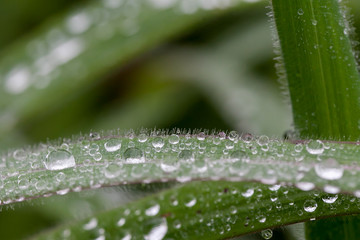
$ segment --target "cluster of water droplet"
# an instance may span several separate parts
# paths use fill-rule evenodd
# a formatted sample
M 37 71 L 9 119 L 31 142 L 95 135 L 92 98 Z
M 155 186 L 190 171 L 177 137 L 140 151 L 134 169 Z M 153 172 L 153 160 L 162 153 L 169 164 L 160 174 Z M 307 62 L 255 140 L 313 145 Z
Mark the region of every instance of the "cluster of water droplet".
M 306 191 L 312 190 L 316 187 L 322 187 L 325 192 L 333 194 L 339 193 L 341 189 L 345 191 L 353 191 L 356 196 L 360 195 L 357 181 L 358 169 L 356 162 L 356 157 L 359 150 L 356 144 L 341 144 L 314 140 L 292 143 L 269 138 L 265 136 L 253 136 L 249 134 L 240 134 L 233 131 L 228 133 L 218 132 L 197 131 L 193 132 L 176 130 L 170 132 L 163 130 L 142 130 L 138 132 L 117 130 L 105 133 L 92 133 L 87 136 L 82 136 L 72 139 L 65 139 L 54 143 L 40 144 L 37 148 L 19 149 L 9 152 L 1 157 L 0 167 L 2 172 L 1 179 L 1 200 L 3 204 L 15 201 L 22 201 L 26 196 L 60 194 L 65 194 L 70 191 L 79 191 L 83 188 L 95 188 L 114 185 L 140 182 L 145 183 L 157 181 L 172 181 L 185 182 L 198 179 L 216 180 L 223 179 L 234 181 L 250 180 L 270 184 L 281 182 L 287 185 L 295 185 L 300 189 Z
M 305 200 L 301 191 L 293 188 L 276 185 L 267 186 L 254 183 L 241 184 L 231 183 L 221 183 L 215 186 L 209 182 L 201 185 L 201 189 L 195 182 L 192 187 L 188 185 L 179 188 L 175 191 L 169 191 L 158 197 L 151 200 L 141 200 L 140 204 L 122 207 L 115 210 L 111 214 L 107 213 L 99 215 L 82 222 L 81 235 L 94 239 L 111 239 L 115 234 L 122 239 L 147 239 L 151 240 L 172 239 L 188 239 L 188 234 L 200 237 L 218 236 L 220 238 L 225 238 L 231 236 L 231 231 L 235 229 L 244 232 L 253 232 L 285 222 L 290 222 L 294 219 L 314 220 L 314 215 L 332 214 L 340 209 L 345 212 L 351 208 L 359 208 L 360 201 L 357 197 L 325 193 L 314 191 L 307 196 Z M 66 226 L 61 233 L 64 239 L 68 239 L 71 235 L 74 239 L 79 232 L 78 225 L 74 229 Z M 261 230 L 261 236 L 265 239 L 270 239 L 273 234 L 271 229 Z M 193 190 L 197 193 L 195 197 Z

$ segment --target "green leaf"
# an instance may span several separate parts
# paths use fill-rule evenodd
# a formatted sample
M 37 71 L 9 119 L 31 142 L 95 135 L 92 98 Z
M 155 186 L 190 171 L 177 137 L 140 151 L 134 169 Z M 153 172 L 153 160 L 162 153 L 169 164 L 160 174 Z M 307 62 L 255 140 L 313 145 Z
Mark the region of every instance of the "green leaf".
M 344 214 L 352 212 L 359 212 L 356 203 L 351 201 L 352 197 L 340 195 L 336 202 L 332 204 L 326 203 L 322 200 L 327 197 L 325 193 L 313 192 L 305 192 L 285 187 L 270 187 L 257 183 L 234 183 L 233 182 L 197 182 L 186 184 L 116 209 L 105 212 L 79 222 L 62 226 L 52 231 L 42 234 L 34 239 L 59 239 L 65 235 L 70 239 L 85 239 L 101 237 L 112 239 L 120 238 L 147 239 L 163 239 L 199 239 L 199 237 L 206 239 L 224 239 L 286 224 L 307 220 L 311 218 L 324 217 L 337 214 Z M 346 209 L 342 207 L 344 203 L 350 203 Z M 271 230 L 262 233 L 265 238 Z
M 186 227 L 189 217 L 198 215 L 185 204 L 173 206 L 169 202 L 170 196 L 176 196 L 179 202 L 190 202 L 195 198 L 199 205 L 205 223 L 215 221 L 214 225 L 216 234 L 201 229 L 202 234 L 232 236 L 315 218 L 354 213 L 358 213 L 357 197 L 339 195 L 340 191 L 359 196 L 358 165 L 354 164 L 359 152 L 357 145 L 349 143 L 313 141 L 292 143 L 269 138 L 265 136 L 255 137 L 247 134 L 241 136 L 236 132 L 198 132 L 151 130 L 121 132 L 120 130 L 104 133 L 91 132 L 89 136 L 82 136 L 51 143 L 41 144 L 37 147 L 17 149 L 2 156 L 2 187 L 0 191 L 1 203 L 5 205 L 30 199 L 64 194 L 103 187 L 141 183 L 162 182 L 216 181 L 209 183 L 196 182 L 166 191 L 131 204 L 127 207 L 141 211 L 157 204 L 161 207 L 163 216 L 170 212 L 179 213 L 179 220 L 191 239 L 198 224 L 205 226 L 203 222 L 191 223 Z M 231 231 L 226 234 L 217 227 L 222 226 L 216 219 L 218 214 L 228 211 L 232 205 L 237 209 L 241 217 L 248 216 L 254 226 L 246 229 L 230 226 Z M 129 214 L 127 221 L 132 229 L 140 224 L 145 228 L 131 234 L 146 234 L 154 224 L 163 224 L 166 218 L 140 217 L 136 214 Z M 97 219 L 105 222 L 104 229 L 114 229 L 114 217 L 118 217 L 119 210 L 112 210 Z M 91 234 L 81 228 L 84 222 L 74 225 L 74 235 Z M 233 196 L 222 200 L 221 192 L 226 196 Z M 323 189 L 326 193 L 310 190 Z M 174 237 L 181 233 L 174 230 Z M 286 187 L 295 185 L 298 189 Z M 261 220 L 265 214 L 266 223 Z M 218 220 L 224 223 L 225 217 Z M 136 222 L 145 220 L 144 224 Z M 270 187 L 259 183 L 270 184 Z M 108 234 L 115 234 L 110 230 Z M 244 219 L 241 224 L 246 224 Z M 218 180 L 232 181 L 223 182 Z M 203 200 L 205 205 L 200 204 Z M 205 214 L 208 209 L 209 215 Z
M 351 29 L 348 22 L 344 17 L 346 11 L 337 0 L 313 1 L 315 0 L 303 1 L 272 0 L 274 17 L 281 48 L 281 57 L 285 68 L 280 70 L 287 77 L 294 116 L 295 127 L 302 138 L 313 138 L 354 140 L 359 138 L 360 134 L 359 122 L 360 116 L 360 90 L 359 85 L 360 79 L 349 36 Z

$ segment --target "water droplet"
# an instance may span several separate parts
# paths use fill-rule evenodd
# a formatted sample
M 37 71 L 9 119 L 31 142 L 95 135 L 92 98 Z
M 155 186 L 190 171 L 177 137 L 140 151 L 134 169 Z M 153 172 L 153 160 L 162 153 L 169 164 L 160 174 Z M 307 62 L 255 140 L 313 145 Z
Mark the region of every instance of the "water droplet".
M 120 175 L 122 171 L 122 166 L 118 164 L 114 163 L 111 163 L 107 165 L 104 172 L 105 176 L 105 177 L 110 178 L 115 178 L 119 176 L 120 176 Z
M 117 226 L 121 227 L 122 226 L 126 223 L 126 219 L 124 218 L 120 218 L 118 222 L 117 221 Z
M 298 14 L 298 15 L 302 16 L 304 13 L 303 9 L 301 8 L 299 8 L 297 12 Z
M 27 153 L 22 149 L 17 149 L 19 150 L 15 150 L 13 154 L 13 157 L 17 160 L 21 161 L 26 159 L 27 155 Z
M 304 210 L 307 212 L 313 212 L 317 209 L 317 205 L 318 206 L 316 201 L 314 200 L 306 200 L 304 203 Z
M 178 135 L 174 134 L 172 134 L 169 138 L 169 143 L 174 145 L 179 143 L 180 139 Z
M 187 207 L 193 207 L 196 203 L 197 202 L 196 198 L 192 197 L 185 203 L 186 208 Z
M 311 23 L 312 21 L 312 25 L 316 26 L 318 22 L 316 21 L 318 20 L 312 19 Z
M 257 142 L 259 146 L 263 146 L 268 145 L 270 140 L 269 141 L 269 137 L 268 137 L 264 135 L 265 136 L 260 136 L 257 141 Z
M 155 204 L 155 205 L 145 210 L 145 214 L 148 216 L 154 216 L 158 214 L 160 210 L 160 206 L 159 204 Z
M 164 145 L 164 141 L 161 137 L 157 137 L 153 139 L 152 143 L 153 147 L 158 148 L 162 148 Z
M 334 159 L 331 158 L 327 160 L 315 165 L 315 171 L 318 176 L 324 179 L 329 180 L 337 180 L 341 178 L 342 178 L 344 170 L 338 163 L 335 159 Z
M 126 163 L 135 164 L 140 163 L 144 163 L 145 161 L 144 156 L 143 158 L 143 153 L 140 149 L 133 147 L 126 149 L 126 151 L 124 153 L 124 157 L 126 161 Z
M 178 161 L 176 160 L 178 159 L 173 159 L 169 157 L 168 159 L 167 157 L 163 159 L 160 165 L 161 168 L 164 172 L 168 173 L 173 172 L 177 170 L 178 170 L 178 169 L 180 165 Z
M 252 188 L 249 189 L 245 192 L 241 193 L 241 195 L 247 198 L 251 197 L 254 193 L 254 189 L 250 189 Z
M 309 191 L 315 188 L 315 184 L 311 182 L 299 182 L 295 184 L 297 188 L 298 188 L 303 191 Z
M 197 137 L 198 140 L 201 141 L 205 140 L 206 135 L 204 134 L 206 133 L 202 132 L 198 134 Z
M 265 239 L 267 240 L 272 238 L 273 234 L 272 230 L 270 229 L 265 229 L 267 230 L 262 230 L 261 232 L 261 236 Z
M 65 150 L 55 150 L 53 151 L 52 151 L 47 155 L 44 163 L 45 167 L 49 170 L 59 170 L 68 168 L 73 167 L 76 165 L 74 157 L 71 153 Z
M 96 218 L 92 218 L 89 222 L 84 225 L 83 228 L 85 230 L 91 230 L 97 227 L 98 222 Z
M 306 145 L 306 149 L 309 153 L 314 155 L 318 155 L 323 153 L 325 148 L 324 147 L 324 143 L 320 140 L 310 140 Z
M 148 136 L 144 133 L 140 134 L 138 137 L 138 141 L 142 143 L 146 142 L 148 138 Z
M 144 239 L 147 240 L 162 240 L 165 236 L 168 230 L 167 222 L 165 218 L 162 218 L 158 219 L 152 219 L 148 222 L 144 224 L 146 225 L 150 225 L 151 227 L 151 229 L 149 233 L 145 235 L 144 234 Z
M 119 139 L 109 139 L 104 145 L 105 148 L 107 152 L 113 152 L 118 151 L 121 147 L 121 140 Z
M 326 194 L 328 195 L 323 196 L 322 198 L 323 202 L 330 204 L 334 203 L 338 198 L 338 195 Z
M 239 135 L 236 131 L 231 131 L 229 134 L 229 139 L 232 141 L 236 141 L 238 139 Z
M 180 160 L 191 161 L 195 160 L 193 159 L 193 155 L 192 151 L 188 150 L 182 150 L 179 154 L 178 156 Z

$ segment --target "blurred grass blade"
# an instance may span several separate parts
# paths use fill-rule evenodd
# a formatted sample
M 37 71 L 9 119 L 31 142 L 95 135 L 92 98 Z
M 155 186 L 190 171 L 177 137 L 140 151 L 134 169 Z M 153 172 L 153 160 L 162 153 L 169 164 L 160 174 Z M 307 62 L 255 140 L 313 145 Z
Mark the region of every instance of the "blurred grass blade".
M 332 204 L 326 203 L 322 200 L 328 195 L 317 192 L 304 192 L 290 188 L 276 186 L 270 187 L 257 183 L 234 183 L 233 182 L 194 182 L 143 199 L 125 206 L 105 212 L 84 220 L 63 226 L 38 236 L 33 239 L 60 239 L 64 237 L 71 239 L 88 239 L 92 238 L 119 239 L 199 239 L 199 237 L 206 239 L 224 239 L 262 230 L 262 236 L 267 240 L 272 233 L 271 229 L 263 230 L 277 226 L 308 220 L 315 217 L 324 217 L 341 213 L 359 212 L 357 204 L 351 201 L 349 196 L 339 195 L 339 199 Z M 345 203 L 349 204 L 347 209 L 340 207 Z
M 358 239 L 360 232 L 360 215 L 354 215 L 350 216 L 343 216 L 334 218 L 324 219 L 312 222 L 312 221 L 306 223 L 306 239 L 310 240 L 335 239 L 349 240 Z M 326 231 L 323 230 L 326 229 Z
M 339 0 L 332 0 L 316 1 L 312 0 L 304 1 L 272 0 L 274 17 L 281 48 L 281 54 L 289 87 L 294 117 L 295 127 L 302 138 L 312 138 L 356 140 L 360 135 L 359 121 L 360 117 L 360 90 L 359 86 L 360 78 L 349 37 L 350 33 L 349 23 L 344 17 L 344 10 Z
M 192 29 L 195 25 L 230 11 L 238 11 L 252 4 L 242 0 L 220 1 L 210 5 L 203 1 L 161 1 L 147 0 L 135 1 L 105 0 L 103 1 L 92 1 L 81 7 L 56 18 L 27 38 L 16 43 L 4 51 L 0 59 L 0 135 L 4 136 L 17 127 L 28 124 L 30 120 L 40 118 L 48 111 L 54 111 L 61 105 L 65 105 L 74 97 L 92 87 L 112 70 L 125 64 L 140 53 L 155 47 L 169 39 Z

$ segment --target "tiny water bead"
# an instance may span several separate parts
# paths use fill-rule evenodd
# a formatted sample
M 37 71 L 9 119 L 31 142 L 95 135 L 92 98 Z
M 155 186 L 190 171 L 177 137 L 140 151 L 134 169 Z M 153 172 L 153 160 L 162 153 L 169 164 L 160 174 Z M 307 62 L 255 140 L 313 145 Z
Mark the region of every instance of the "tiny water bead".
M 74 156 L 69 152 L 65 150 L 53 150 L 55 151 L 51 151 L 46 157 L 44 164 L 47 170 L 60 170 L 68 168 L 75 167 L 76 165 Z
M 145 214 L 148 216 L 154 216 L 158 214 L 160 210 L 160 205 L 158 204 L 154 204 L 156 205 L 152 206 L 149 208 L 145 210 Z
M 173 145 L 175 145 L 179 143 L 180 139 L 178 135 L 174 134 L 172 134 L 169 138 L 169 143 Z
M 112 163 L 108 164 L 105 168 L 105 172 L 104 170 L 105 177 L 110 178 L 115 178 L 119 176 L 122 172 L 122 165 L 117 163 Z
M 157 138 L 153 139 L 152 144 L 154 148 L 161 148 L 163 147 L 165 143 L 163 139 L 164 138 L 159 137 L 155 137 Z
M 313 212 L 317 209 L 318 205 L 316 201 L 314 200 L 307 200 L 304 202 L 304 206 L 303 206 L 305 211 L 310 213 Z
M 321 178 L 328 180 L 337 180 L 342 178 L 344 170 L 342 166 L 340 166 L 338 162 L 334 159 L 330 158 L 331 159 L 327 159 L 327 160 L 315 165 L 315 171 L 317 175 Z

